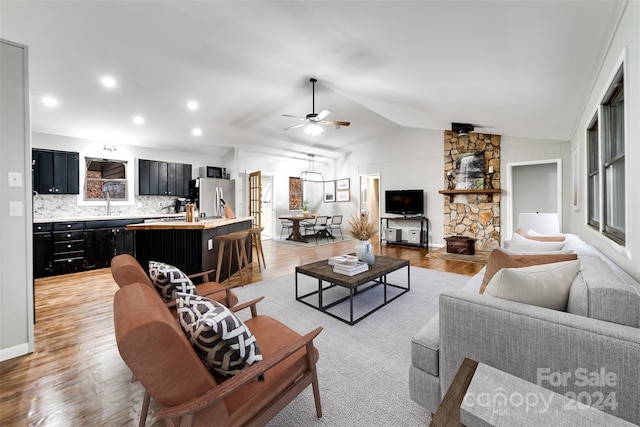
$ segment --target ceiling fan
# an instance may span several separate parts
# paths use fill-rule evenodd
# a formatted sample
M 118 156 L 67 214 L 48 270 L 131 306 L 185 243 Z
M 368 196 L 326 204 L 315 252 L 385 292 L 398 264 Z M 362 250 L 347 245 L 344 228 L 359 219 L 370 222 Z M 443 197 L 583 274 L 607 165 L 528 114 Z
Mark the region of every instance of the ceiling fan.
M 293 125 L 286 128 L 283 130 L 289 130 L 305 126 L 305 131 L 307 134 L 315 136 L 323 133 L 324 131 L 321 125 L 329 125 L 338 128 L 342 126 L 349 126 L 351 122 L 328 120 L 324 120 L 332 111 L 324 108 L 320 113 L 315 113 L 315 84 L 318 80 L 312 77 L 310 81 L 312 84 L 312 113 L 308 114 L 304 118 L 287 114 L 281 115 L 284 117 L 289 117 L 304 121 L 304 123 Z

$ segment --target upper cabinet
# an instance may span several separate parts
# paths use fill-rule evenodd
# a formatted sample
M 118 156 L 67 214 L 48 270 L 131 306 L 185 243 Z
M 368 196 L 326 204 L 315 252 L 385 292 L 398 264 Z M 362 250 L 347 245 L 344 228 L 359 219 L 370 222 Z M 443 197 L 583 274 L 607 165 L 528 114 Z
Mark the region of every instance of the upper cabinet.
M 163 195 L 180 197 L 184 197 L 188 196 L 188 184 L 192 174 L 192 166 L 189 164 L 185 164 L 139 159 L 138 168 L 138 181 L 139 185 L 138 190 L 138 195 Z
M 62 151 L 50 150 L 32 149 L 32 158 L 33 191 L 42 194 L 79 194 L 79 153 Z

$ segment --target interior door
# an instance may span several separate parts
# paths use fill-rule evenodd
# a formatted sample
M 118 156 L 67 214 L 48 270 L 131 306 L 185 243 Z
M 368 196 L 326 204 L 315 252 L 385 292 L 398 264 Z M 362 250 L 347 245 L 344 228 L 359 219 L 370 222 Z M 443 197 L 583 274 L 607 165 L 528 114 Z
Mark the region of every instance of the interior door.
M 501 238 L 505 241 L 509 239 L 518 225 L 518 220 L 520 213 L 557 213 L 559 218 L 561 230 L 562 232 L 562 166 L 561 159 L 540 160 L 542 161 L 507 163 L 507 194 L 512 196 L 507 201 L 507 214 Z
M 249 214 L 253 219 L 253 226 L 262 226 L 262 178 L 261 171 L 251 172 L 249 176 Z
M 261 187 L 262 191 L 262 209 L 261 218 L 264 229 L 261 235 L 263 240 L 268 239 L 272 239 L 273 237 L 275 221 L 275 213 L 273 200 L 274 198 L 273 179 L 273 175 L 267 175 L 263 174 L 261 178 L 262 183 Z

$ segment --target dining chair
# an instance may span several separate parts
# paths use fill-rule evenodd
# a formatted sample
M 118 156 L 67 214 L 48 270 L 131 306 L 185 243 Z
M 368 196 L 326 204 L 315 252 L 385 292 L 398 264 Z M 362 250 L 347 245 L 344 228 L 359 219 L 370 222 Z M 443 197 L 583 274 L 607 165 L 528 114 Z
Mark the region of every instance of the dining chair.
M 333 230 L 337 230 L 340 231 L 341 237 L 343 241 L 344 239 L 342 231 L 341 226 L 343 219 L 343 215 L 335 215 L 333 216 L 332 216 L 327 228 L 331 233 L 332 237 L 333 235 Z
M 287 229 L 289 234 L 290 234 L 293 226 L 293 222 L 289 220 L 281 220 L 281 226 L 282 226 L 281 230 L 280 239 L 282 239 L 283 233 L 284 230 Z
M 305 235 L 307 229 L 312 229 L 315 236 L 316 244 L 318 244 L 318 236 L 325 236 L 328 240 L 328 233 L 327 226 L 329 218 L 328 216 L 323 216 L 321 215 L 316 217 L 314 222 L 308 224 L 310 225 L 305 225 Z

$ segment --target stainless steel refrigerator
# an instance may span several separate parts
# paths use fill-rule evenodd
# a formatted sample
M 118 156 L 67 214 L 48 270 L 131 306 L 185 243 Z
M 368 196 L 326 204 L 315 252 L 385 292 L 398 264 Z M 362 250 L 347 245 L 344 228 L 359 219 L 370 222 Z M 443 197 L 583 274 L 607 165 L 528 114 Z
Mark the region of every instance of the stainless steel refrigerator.
M 224 205 L 227 204 L 235 211 L 235 181 L 231 180 L 214 178 L 196 178 L 190 182 L 190 199 L 196 202 L 200 214 L 205 213 L 207 217 L 224 217 Z

